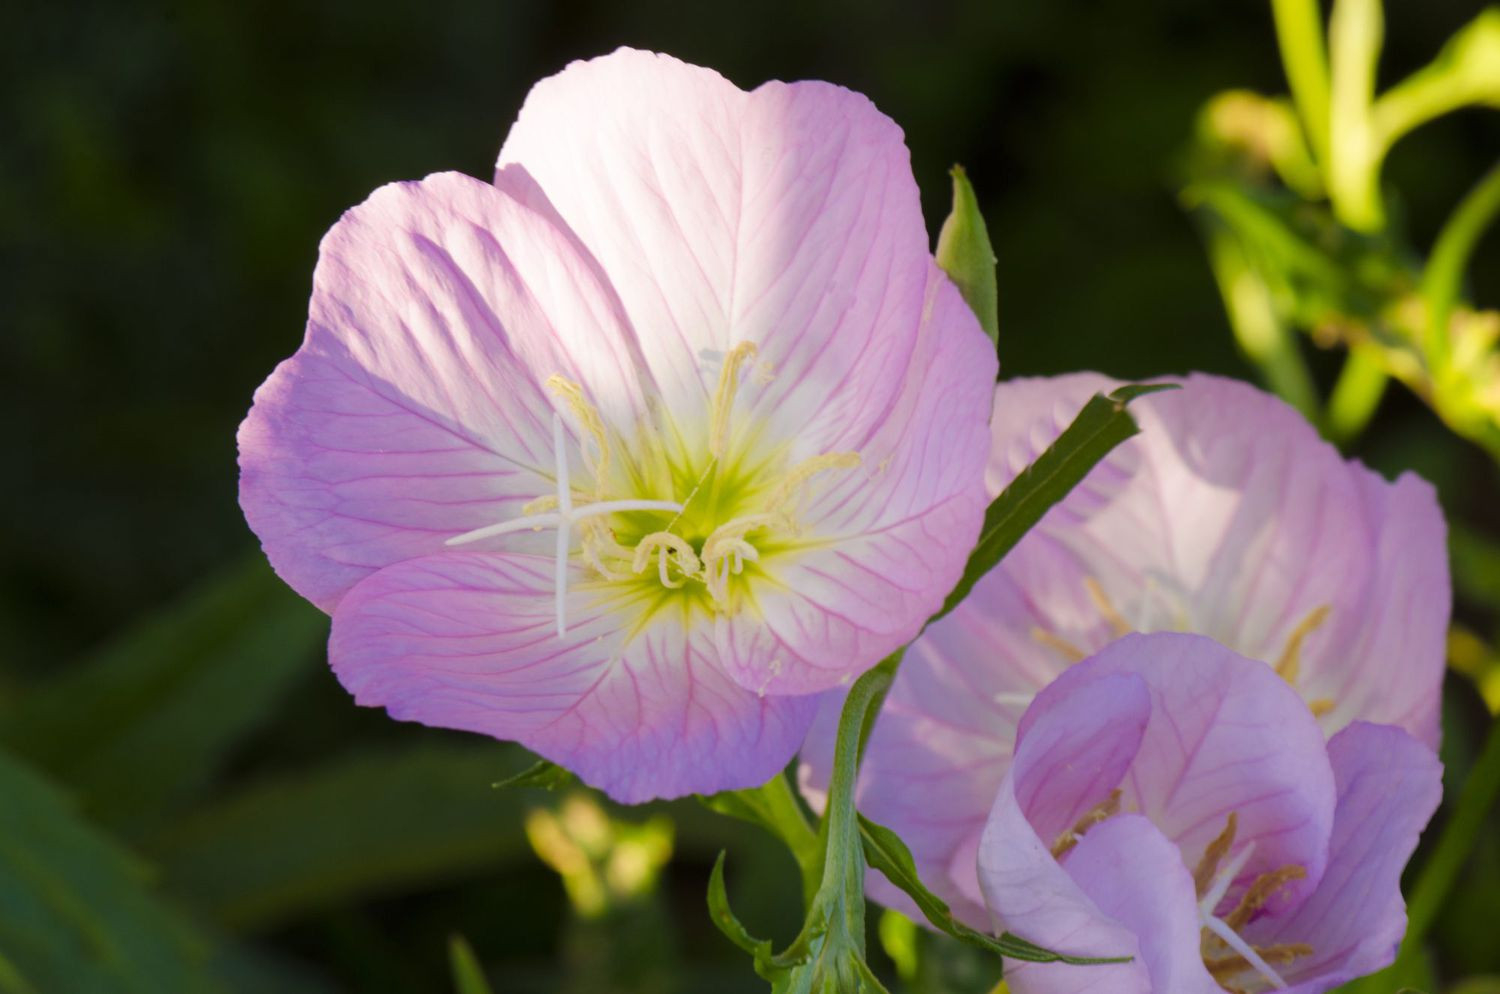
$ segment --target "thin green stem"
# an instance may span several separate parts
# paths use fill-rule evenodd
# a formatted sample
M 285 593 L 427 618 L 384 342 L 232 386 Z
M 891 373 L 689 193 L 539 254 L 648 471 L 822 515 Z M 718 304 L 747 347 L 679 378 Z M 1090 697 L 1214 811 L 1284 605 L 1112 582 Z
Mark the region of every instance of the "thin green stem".
M 1314 424 L 1322 418 L 1321 402 L 1293 331 L 1277 314 L 1268 288 L 1251 266 L 1232 234 L 1223 230 L 1212 230 L 1208 237 L 1211 266 L 1235 337 L 1248 358 L 1258 366 L 1266 382 L 1276 394 L 1293 405 Z
M 1365 429 L 1378 406 L 1388 382 L 1388 374 L 1376 350 L 1369 345 L 1353 344 L 1329 400 L 1326 418 L 1329 437 L 1341 445 L 1352 441 Z
M 1404 135 L 1431 120 L 1471 104 L 1500 104 L 1500 11 L 1489 8 L 1452 38 L 1438 57 L 1397 84 L 1380 97 L 1373 110 L 1375 131 L 1382 155 Z
M 1316 159 L 1321 164 L 1326 163 L 1329 143 L 1329 74 L 1322 19 L 1318 0 L 1272 0 L 1272 8 L 1282 60 L 1294 101 Z
M 1376 70 L 1383 39 L 1383 12 L 1379 0 L 1335 0 L 1330 19 L 1329 44 L 1330 68 L 1330 127 L 1326 183 L 1335 214 L 1344 225 L 1362 232 L 1378 232 L 1386 223 L 1379 187 L 1381 155 L 1375 135 L 1371 111 L 1375 90 Z
M 1481 235 L 1500 210 L 1500 163 L 1498 162 L 1458 205 L 1439 234 L 1424 271 L 1421 288 L 1427 311 L 1427 323 L 1424 350 L 1430 370 L 1436 375 L 1445 368 L 1449 348 L 1448 325 L 1468 261 Z

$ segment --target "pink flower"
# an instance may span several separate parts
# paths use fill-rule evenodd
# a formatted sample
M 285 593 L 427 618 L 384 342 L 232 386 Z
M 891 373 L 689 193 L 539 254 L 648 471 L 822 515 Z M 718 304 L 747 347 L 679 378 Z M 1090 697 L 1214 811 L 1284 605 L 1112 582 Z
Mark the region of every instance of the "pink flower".
M 995 363 L 991 347 L 954 288 L 933 265 L 901 131 L 860 95 L 824 83 L 768 84 L 747 94 L 712 72 L 657 55 L 626 50 L 569 68 L 535 86 L 505 144 L 493 185 L 452 173 L 384 187 L 337 222 L 322 243 L 304 345 L 262 385 L 240 433 L 241 505 L 280 576 L 333 617 L 330 663 L 360 704 L 384 706 L 395 717 L 517 740 L 625 801 L 756 785 L 780 770 L 802 739 L 817 692 L 845 682 L 912 637 L 957 579 L 982 518 L 984 442 Z
M 1306 702 L 1329 735 L 1358 719 L 1399 725 L 1427 745 L 1435 745 L 1450 595 L 1443 520 L 1431 486 L 1409 473 L 1392 483 L 1341 457 L 1294 410 L 1273 397 L 1236 381 L 1194 374 L 1179 389 L 1140 398 L 1131 404 L 1143 431 L 1120 447 L 1034 529 L 951 615 L 930 627 L 907 653 L 866 753 L 858 802 L 865 814 L 897 831 L 911 847 L 924 880 L 972 921 L 984 920 L 973 869 L 979 833 L 1010 758 L 1018 720 L 1034 695 L 1071 665 L 1129 631 L 1179 630 L 1200 633 L 1275 668 Z M 1092 394 L 1115 385 L 1097 374 L 1007 382 L 996 389 L 988 486 L 996 493 L 1061 431 Z M 806 784 L 819 785 L 832 723 L 821 717 L 804 753 Z M 902 899 L 879 880 L 871 889 L 899 904 Z
M 1274 671 L 1200 636 L 1162 633 L 1125 637 L 1063 675 L 1038 695 L 1020 722 L 1014 761 L 1001 782 L 978 849 L 979 882 L 995 926 L 1069 952 L 1134 956 L 1131 963 L 1094 967 L 1017 964 L 1006 973 L 1012 994 L 1214 994 L 1282 989 L 1314 994 L 1390 964 L 1406 926 L 1398 877 L 1441 796 L 1441 767 L 1431 750 L 1397 727 L 1355 721 L 1328 741 L 1306 705 Z

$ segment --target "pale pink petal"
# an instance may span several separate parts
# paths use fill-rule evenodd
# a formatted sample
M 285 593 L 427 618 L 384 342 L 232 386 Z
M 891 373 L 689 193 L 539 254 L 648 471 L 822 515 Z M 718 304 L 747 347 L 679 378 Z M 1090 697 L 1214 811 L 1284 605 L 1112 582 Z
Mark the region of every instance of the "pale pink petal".
M 1130 964 L 1102 967 L 1027 966 L 1010 972 L 1012 978 L 1026 977 L 1027 990 L 1054 992 L 1094 991 L 1149 992 L 1152 988 L 1132 930 L 1102 912 L 1050 851 L 1058 836 L 1085 812 L 1108 797 L 1131 762 L 1150 715 L 1150 698 L 1144 683 L 1129 676 L 1112 676 L 1089 681 L 1053 695 L 1058 714 L 1087 715 L 1089 721 L 1051 721 L 1039 725 L 1034 738 L 1020 743 L 1015 763 L 1001 784 L 981 840 L 977 860 L 979 882 L 996 931 L 1008 930 L 1042 946 L 1076 955 L 1138 957 Z
M 295 589 L 326 610 L 332 610 L 347 590 L 370 573 L 393 562 L 440 551 L 446 538 L 517 515 L 522 504 L 554 489 L 550 419 L 554 403 L 540 386 L 554 372 L 583 384 L 611 421 L 630 423 L 644 407 L 632 341 L 619 306 L 591 259 L 545 206 L 458 174 L 439 174 L 422 181 L 385 186 L 340 219 L 321 244 L 305 342 L 266 382 L 240 430 L 241 504 L 275 568 Z M 525 549 L 539 540 L 527 535 L 508 536 L 503 547 Z
M 1314 949 L 1311 956 L 1297 960 L 1283 972 L 1296 994 L 1317 994 L 1389 965 L 1406 930 L 1406 915 L 1400 889 L 1401 874 L 1441 797 L 1441 766 L 1432 751 L 1398 728 L 1356 722 L 1334 737 L 1327 745 L 1339 792 L 1331 842 L 1332 858 L 1319 886 L 1302 905 L 1289 915 L 1252 922 L 1245 937 L 1258 944 L 1307 943 Z
M 1268 907 L 1286 906 L 1313 887 L 1324 872 L 1334 811 L 1335 786 L 1319 726 L 1293 690 L 1267 667 L 1255 664 L 1202 636 L 1162 633 L 1125 637 L 1067 673 L 1039 697 L 1022 722 L 1019 742 L 1026 743 L 1029 725 L 1047 720 L 1046 702 L 1055 689 L 1101 674 L 1131 674 L 1147 682 L 1152 697 L 1151 721 L 1126 782 L 1123 799 L 1126 809 L 1142 812 L 1180 847 L 1186 865 L 1195 865 L 1208 844 L 1224 830 L 1230 813 L 1236 816 L 1239 840 L 1255 842 L 1256 850 L 1239 877 L 1244 881 L 1287 865 L 1301 865 L 1307 876 L 1280 889 Z
M 812 717 L 813 698 L 757 697 L 723 675 L 706 631 L 665 610 L 642 625 L 640 606 L 622 602 L 620 594 L 575 567 L 567 603 L 569 633 L 559 638 L 554 627 L 553 564 L 547 558 L 519 555 L 449 554 L 404 562 L 376 573 L 349 592 L 334 615 L 329 657 L 339 678 L 361 704 L 385 707 L 392 717 L 516 740 L 625 803 L 760 785 L 783 767 L 796 749 Z
M 1150 975 L 1151 990 L 1160 994 L 1222 994 L 1222 990 L 1206 969 L 1200 951 L 1200 926 L 1194 882 L 1175 845 L 1143 815 L 1122 814 L 1090 829 L 1063 861 L 1064 868 L 1102 914 L 1124 925 L 1138 938 L 1140 963 Z M 1054 989 L 1033 983 L 1023 968 L 1009 971 L 1011 994 Z M 1095 967 L 1075 967 L 1074 970 L 1091 970 Z
M 809 480 L 797 520 L 805 537 L 805 548 L 763 559 L 753 599 L 742 611 L 719 619 L 719 639 L 730 673 L 747 688 L 770 693 L 812 693 L 842 684 L 914 637 L 957 582 L 978 534 L 987 500 L 980 482 L 985 458 L 987 402 L 996 368 L 993 348 L 952 283 L 931 264 L 922 326 L 904 387 L 884 420 L 860 448 L 858 468 L 828 471 Z
M 531 175 L 602 264 L 626 306 L 657 384 L 682 433 L 701 432 L 722 355 L 739 342 L 757 343 L 763 366 L 742 385 L 733 423 L 739 431 L 760 430 L 767 421 L 775 438 L 794 439 L 794 457 L 858 446 L 893 403 L 910 364 L 928 264 L 928 240 L 900 129 L 860 95 L 822 82 L 768 83 L 748 94 L 713 72 L 661 55 L 623 49 L 611 55 L 572 65 L 534 86 L 499 156 L 500 167 L 519 165 Z

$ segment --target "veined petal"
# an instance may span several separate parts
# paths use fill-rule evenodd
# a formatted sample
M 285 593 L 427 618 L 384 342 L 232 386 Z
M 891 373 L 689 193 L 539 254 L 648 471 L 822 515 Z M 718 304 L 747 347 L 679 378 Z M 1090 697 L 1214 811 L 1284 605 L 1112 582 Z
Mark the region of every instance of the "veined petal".
M 1042 722 L 1032 741 L 1019 744 L 1016 761 L 999 788 L 980 843 L 977 861 L 978 880 L 997 931 L 1008 930 L 1044 946 L 1077 955 L 1137 957 L 1130 963 L 1086 968 L 1035 964 L 1014 967 L 1006 974 L 1014 989 L 1059 994 L 1092 991 L 1149 994 L 1153 987 L 1134 932 L 1102 911 L 1051 852 L 1057 835 L 1116 787 L 1134 755 L 1150 713 L 1150 697 L 1143 682 L 1126 675 L 1089 681 L 1054 695 L 1058 707 L 1079 720 Z
M 1307 943 L 1313 954 L 1297 960 L 1284 974 L 1295 994 L 1319 994 L 1392 963 L 1406 928 L 1405 906 L 1400 891 L 1400 875 L 1441 798 L 1441 765 L 1431 750 L 1399 728 L 1356 721 L 1333 738 L 1327 746 L 1339 792 L 1331 842 L 1332 858 L 1317 889 L 1291 914 L 1252 923 L 1245 936 L 1255 944 Z
M 935 265 L 930 266 L 924 318 L 911 368 L 896 402 L 861 447 L 859 467 L 822 474 L 806 482 L 807 497 L 794 512 L 805 547 L 763 560 L 764 584 L 758 582 L 746 610 L 720 619 L 719 632 L 729 672 L 745 687 L 768 693 L 813 693 L 844 683 L 914 637 L 956 583 L 976 539 L 987 501 L 981 482 L 986 452 L 986 402 L 997 367 L 993 349 L 957 290 Z
M 1151 990 L 1160 994 L 1224 994 L 1205 966 L 1200 953 L 1200 926 L 1193 878 L 1184 865 L 1177 847 L 1142 815 L 1122 814 L 1091 828 L 1065 858 L 1064 868 L 1102 914 L 1125 925 L 1138 939 L 1140 961 L 1150 976 Z M 1009 970 L 1012 994 L 1057 990 L 1037 984 L 1023 971 Z
M 1134 761 L 1125 794 L 1126 807 L 1144 814 L 1181 848 L 1184 865 L 1195 865 L 1210 842 L 1224 830 L 1230 814 L 1236 816 L 1239 840 L 1253 840 L 1257 848 L 1239 877 L 1247 880 L 1290 864 L 1300 866 L 1307 876 L 1282 887 L 1267 905 L 1271 911 L 1293 904 L 1319 880 L 1326 864 L 1334 811 L 1335 787 L 1320 728 L 1292 689 L 1273 672 L 1201 636 L 1171 633 L 1126 636 L 1065 674 L 1042 694 L 1022 721 L 1018 741 L 1025 743 L 1030 725 L 1048 720 L 1048 699 L 1057 689 L 1100 674 L 1131 674 L 1147 683 L 1152 698 L 1151 720 Z
M 534 86 L 499 156 L 499 166 L 523 166 L 601 262 L 634 324 L 652 373 L 682 433 L 703 431 L 721 357 L 741 341 L 759 346 L 762 375 L 748 377 L 740 392 L 734 424 L 739 431 L 769 431 L 796 444 L 795 456 L 856 447 L 895 400 L 909 367 L 930 256 L 916 188 L 900 129 L 858 94 L 824 83 L 769 83 L 748 94 L 716 73 L 660 55 L 626 49 L 571 66 Z
M 802 739 L 815 705 L 811 698 L 759 697 L 730 681 L 718 667 L 708 631 L 685 628 L 679 616 L 663 610 L 637 629 L 640 612 L 611 599 L 609 591 L 576 568 L 568 597 L 569 632 L 559 639 L 554 628 L 552 561 L 524 555 L 449 554 L 404 562 L 379 571 L 352 590 L 335 613 L 329 655 L 336 674 L 361 704 L 385 707 L 392 717 L 514 740 L 569 769 L 623 803 L 749 787 L 763 783 L 784 766 Z
M 616 299 L 588 255 L 533 195 L 529 202 L 458 174 L 438 174 L 420 182 L 386 185 L 344 216 L 322 241 L 304 344 L 263 384 L 239 433 L 242 506 L 276 570 L 300 593 L 330 612 L 353 585 L 385 565 L 441 550 L 445 538 L 516 515 L 523 503 L 553 489 L 550 419 L 554 403 L 540 386 L 554 372 L 582 383 L 607 415 L 624 421 L 644 409 L 631 338 Z M 530 535 L 518 535 L 497 546 L 528 549 Z

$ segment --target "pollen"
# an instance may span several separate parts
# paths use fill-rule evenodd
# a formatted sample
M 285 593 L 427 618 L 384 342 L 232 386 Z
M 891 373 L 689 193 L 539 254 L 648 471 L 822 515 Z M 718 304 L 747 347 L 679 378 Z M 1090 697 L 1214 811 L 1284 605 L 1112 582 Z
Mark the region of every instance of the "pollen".
M 1083 814 L 1072 827 L 1061 834 L 1051 848 L 1052 857 L 1059 859 L 1073 848 L 1088 830 L 1119 813 L 1122 791 L 1116 787 L 1107 798 Z

